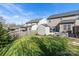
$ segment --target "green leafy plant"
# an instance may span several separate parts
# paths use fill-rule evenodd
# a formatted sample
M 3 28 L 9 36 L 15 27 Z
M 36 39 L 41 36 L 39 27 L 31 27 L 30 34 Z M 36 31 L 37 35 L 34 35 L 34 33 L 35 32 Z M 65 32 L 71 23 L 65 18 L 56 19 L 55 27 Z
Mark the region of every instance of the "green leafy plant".
M 0 24 L 0 51 L 2 49 L 12 42 L 11 37 L 8 31 L 3 28 L 2 24 Z
M 0 53 L 0 55 L 9 56 L 61 56 L 68 55 L 72 55 L 72 54 L 68 47 L 68 39 L 66 38 L 57 37 L 49 36 L 35 36 L 31 35 L 33 36 L 26 36 L 20 39 L 16 40 L 12 43 L 3 49 Z

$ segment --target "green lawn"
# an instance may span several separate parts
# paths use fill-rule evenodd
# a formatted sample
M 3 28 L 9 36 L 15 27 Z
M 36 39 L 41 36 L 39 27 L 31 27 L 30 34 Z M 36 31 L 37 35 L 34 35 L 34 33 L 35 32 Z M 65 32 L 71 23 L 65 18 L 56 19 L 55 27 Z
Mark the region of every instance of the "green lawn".
M 73 40 L 68 38 L 61 37 L 47 36 L 43 36 L 29 35 L 30 36 L 26 36 L 20 39 L 15 40 L 14 42 L 10 44 L 6 47 L 3 49 L 2 50 L 0 53 L 0 55 L 5 56 L 70 56 L 77 55 L 75 56 L 79 55 L 79 46 L 77 46 L 69 43 L 73 43 L 72 42 L 77 40 Z

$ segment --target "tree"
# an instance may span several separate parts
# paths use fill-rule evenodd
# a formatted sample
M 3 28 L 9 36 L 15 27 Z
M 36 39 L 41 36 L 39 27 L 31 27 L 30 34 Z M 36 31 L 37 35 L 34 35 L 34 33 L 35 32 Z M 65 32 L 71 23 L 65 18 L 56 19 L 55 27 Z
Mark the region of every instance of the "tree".
M 11 43 L 12 39 L 11 41 L 11 37 L 9 33 L 5 28 L 4 30 L 2 23 L 0 21 L 0 49 L 4 48 L 6 46 L 10 43 Z

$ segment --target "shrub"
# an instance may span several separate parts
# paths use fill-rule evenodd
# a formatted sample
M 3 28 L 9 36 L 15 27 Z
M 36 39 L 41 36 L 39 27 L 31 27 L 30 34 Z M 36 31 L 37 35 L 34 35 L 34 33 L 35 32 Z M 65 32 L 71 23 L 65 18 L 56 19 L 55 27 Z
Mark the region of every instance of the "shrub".
M 10 36 L 8 31 L 4 29 L 2 25 L 0 23 L 0 49 L 4 48 L 5 47 L 9 44 L 10 44 L 12 40 L 11 41 L 11 36 Z
M 25 56 L 27 55 L 28 56 L 57 56 L 61 55 L 59 56 L 63 55 L 61 56 L 67 55 L 71 55 L 71 53 L 68 48 L 68 39 L 59 37 L 45 36 L 28 36 L 24 37 L 15 41 L 10 45 L 5 48 L 0 52 L 2 56 L 3 55 L 7 56 L 5 55 L 11 56 L 15 56 L 13 55 L 18 56 L 23 56 L 21 55 Z
M 37 37 L 32 37 L 32 41 L 33 39 L 35 43 L 36 41 L 36 43 L 42 51 L 44 54 L 43 55 L 55 56 L 58 55 L 56 56 L 61 55 L 71 55 L 70 51 L 69 53 L 68 44 L 68 40 L 65 38 L 57 37 L 46 36 L 42 37 L 39 38 Z M 35 38 L 36 38 L 36 39 L 35 40 Z

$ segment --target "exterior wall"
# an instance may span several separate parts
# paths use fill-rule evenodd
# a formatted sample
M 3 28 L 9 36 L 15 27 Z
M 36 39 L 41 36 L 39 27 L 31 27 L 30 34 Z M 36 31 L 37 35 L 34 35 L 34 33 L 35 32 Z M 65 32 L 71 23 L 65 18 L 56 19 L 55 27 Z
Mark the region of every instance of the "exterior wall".
M 43 35 L 48 35 L 50 30 L 49 29 L 51 28 L 47 27 L 43 26 L 44 25 L 39 25 L 37 31 L 38 33 L 36 34 Z
M 41 25 L 39 25 L 37 31 L 39 35 L 45 35 L 45 27 Z
M 53 19 L 49 20 L 48 25 L 51 29 L 50 31 L 53 32 L 59 32 L 59 28 L 60 30 L 59 25 L 59 24 L 61 20 L 61 18 L 55 18 L 57 19 Z
M 48 25 L 52 28 L 53 27 L 57 28 L 55 27 L 61 22 L 59 21 L 66 20 L 76 20 L 75 23 L 75 26 L 79 25 L 79 20 L 77 20 L 79 18 L 79 15 L 74 15 L 76 16 L 71 16 L 59 18 L 57 18 L 49 20 L 49 21 Z M 59 28 L 56 29 L 59 29 L 60 32 L 67 31 L 63 29 L 64 27 L 63 26 L 65 25 L 61 24 L 60 23 Z M 72 26 L 71 30 L 73 30 L 74 23 L 73 25 L 72 23 L 71 28 Z
M 53 19 L 49 20 L 48 26 L 49 25 L 51 27 L 57 26 L 60 22 L 61 19 L 59 18 L 55 19 Z
M 27 34 L 30 34 L 31 32 L 31 27 L 28 27 L 27 30 Z
M 31 34 L 33 32 L 37 29 L 37 23 L 26 23 L 25 25 L 24 23 L 24 26 L 27 30 L 26 29 L 27 33 L 27 34 Z
M 31 27 L 31 30 L 34 30 L 32 31 L 37 30 L 38 25 L 34 25 Z
M 63 17 L 62 20 L 75 20 L 75 23 L 72 24 L 70 23 L 67 24 L 71 24 L 71 30 L 73 33 L 73 26 L 75 26 L 79 25 L 79 20 L 77 20 L 79 16 L 77 16 L 79 15 L 75 16 Z M 68 30 L 64 30 L 64 25 L 65 24 L 60 24 L 60 32 L 61 32 L 65 31 L 64 32 Z
M 24 24 L 24 26 L 25 26 L 28 27 L 26 26 L 36 25 L 38 23 L 27 23 L 29 24 Z
M 46 35 L 49 35 L 50 31 L 50 28 L 48 27 L 45 28 L 46 32 Z
M 63 17 L 62 20 L 71 20 L 78 19 L 79 16 L 77 15 L 78 16 L 73 16 Z
M 75 26 L 79 26 L 79 20 L 76 20 L 75 22 Z
M 39 21 L 38 24 L 39 25 L 43 24 L 47 24 L 48 23 L 47 19 L 43 19 Z
M 32 23 L 32 25 L 37 25 L 37 23 Z
M 32 23 L 28 23 L 27 25 L 26 23 L 26 26 L 30 26 L 31 24 Z
M 60 24 L 60 32 L 65 32 L 69 30 L 64 30 L 64 24 Z M 71 24 L 71 30 L 73 33 L 73 28 L 74 24 Z
M 63 26 L 63 24 L 60 24 L 60 31 L 58 32 L 63 32 L 64 31 Z

